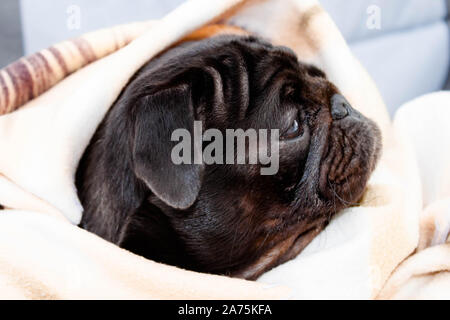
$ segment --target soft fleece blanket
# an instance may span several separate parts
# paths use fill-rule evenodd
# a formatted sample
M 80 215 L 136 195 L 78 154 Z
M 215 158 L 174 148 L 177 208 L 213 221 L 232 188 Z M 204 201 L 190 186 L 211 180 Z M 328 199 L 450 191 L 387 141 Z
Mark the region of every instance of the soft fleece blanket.
M 421 215 L 423 203 L 421 179 L 415 146 L 408 128 L 408 116 L 400 116 L 397 123 L 391 124 L 382 100 L 372 80 L 354 57 L 331 19 L 315 0 L 190 0 L 159 21 L 140 23 L 94 32 L 76 40 L 68 41 L 21 60 L 0 71 L 0 125 L 0 203 L 6 210 L 0 211 L 0 298 L 62 299 L 95 298 L 271 299 L 294 298 L 391 298 L 407 296 L 411 278 L 430 277 L 445 289 L 434 276 L 448 271 L 442 251 L 449 250 L 438 246 L 424 250 L 405 261 L 419 246 L 419 221 L 424 221 L 420 249 L 445 242 L 446 223 L 443 200 Z M 355 107 L 378 123 L 383 133 L 384 152 L 380 162 L 369 183 L 361 206 L 343 211 L 314 241 L 299 257 L 265 274 L 259 283 L 191 272 L 152 262 L 125 251 L 75 226 L 80 221 L 82 210 L 74 185 L 74 176 L 78 162 L 97 126 L 131 76 L 147 61 L 163 50 L 187 37 L 200 38 L 221 32 L 217 27 L 200 28 L 217 22 L 241 27 L 250 32 L 267 38 L 275 44 L 290 46 L 303 60 L 321 67 Z M 429 279 L 425 278 L 412 286 L 424 285 Z M 438 253 L 426 250 L 441 249 Z

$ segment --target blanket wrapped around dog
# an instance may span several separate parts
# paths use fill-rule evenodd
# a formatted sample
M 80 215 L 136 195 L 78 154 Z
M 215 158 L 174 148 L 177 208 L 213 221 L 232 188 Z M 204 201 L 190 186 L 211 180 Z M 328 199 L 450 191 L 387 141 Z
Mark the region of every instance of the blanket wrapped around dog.
M 441 281 L 449 272 L 448 246 L 442 245 L 448 232 L 448 220 L 443 213 L 449 201 L 442 197 L 423 214 L 423 234 L 420 250 L 432 244 L 442 246 L 424 250 L 403 262 L 391 278 L 391 275 L 403 260 L 415 251 L 419 242 L 419 222 L 423 203 L 417 146 L 424 141 L 412 141 L 407 112 L 401 114 L 393 125 L 390 121 L 379 93 L 369 76 L 354 57 L 331 19 L 315 0 L 189 0 L 159 21 L 136 23 L 91 33 L 78 39 L 64 42 L 19 61 L 0 71 L 0 184 L 0 204 L 6 209 L 0 212 L 0 298 L 65 299 L 70 298 L 245 299 L 318 298 L 377 298 L 414 297 L 408 285 L 417 288 L 433 281 L 444 291 Z M 75 226 L 80 221 L 82 210 L 74 184 L 74 177 L 78 162 L 102 118 L 135 72 L 147 61 L 165 49 L 186 39 L 199 39 L 224 32 L 249 32 L 269 39 L 273 44 L 291 47 L 302 60 L 322 68 L 355 108 L 378 123 L 383 133 L 383 155 L 370 181 L 360 206 L 345 210 L 295 259 L 264 274 L 259 283 L 187 271 L 149 261 L 117 247 Z M 430 295 L 436 291 L 429 287 Z M 409 284 L 412 277 L 417 282 Z M 223 28 L 216 23 L 228 25 Z

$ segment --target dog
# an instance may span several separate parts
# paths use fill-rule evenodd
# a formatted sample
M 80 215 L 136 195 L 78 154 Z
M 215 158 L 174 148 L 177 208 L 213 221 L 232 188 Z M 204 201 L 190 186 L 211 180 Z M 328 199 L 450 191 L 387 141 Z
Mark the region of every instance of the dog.
M 329 222 L 335 213 L 358 202 L 381 153 L 381 136 L 377 125 L 354 109 L 322 71 L 314 66 L 300 62 L 293 51 L 252 36 L 221 35 L 207 39 L 184 43 L 168 50 L 146 64 L 129 82 L 98 128 L 80 162 L 77 172 L 76 183 L 84 211 L 81 227 L 125 249 L 152 260 L 191 270 L 254 280 L 268 270 L 295 257 Z M 279 148 L 279 171 L 273 175 L 260 175 L 261 164 L 185 164 L 175 165 L 170 158 L 175 142 L 170 139 L 173 131 L 182 127 L 192 133 L 194 121 L 200 121 L 205 129 L 214 128 L 222 132 L 229 128 L 278 129 L 280 133 Z

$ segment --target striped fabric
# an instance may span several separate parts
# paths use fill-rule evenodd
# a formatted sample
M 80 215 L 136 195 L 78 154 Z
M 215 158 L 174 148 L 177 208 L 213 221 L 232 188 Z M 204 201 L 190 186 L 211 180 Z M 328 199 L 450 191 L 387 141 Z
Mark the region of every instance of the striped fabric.
M 46 91 L 63 79 L 72 73 L 80 69 L 88 64 L 114 52 L 123 47 L 143 33 L 149 26 L 153 22 L 143 22 L 141 23 L 134 23 L 96 31 L 84 35 L 78 38 L 62 42 L 27 57 L 22 58 L 0 70 L 0 115 L 10 113 Z

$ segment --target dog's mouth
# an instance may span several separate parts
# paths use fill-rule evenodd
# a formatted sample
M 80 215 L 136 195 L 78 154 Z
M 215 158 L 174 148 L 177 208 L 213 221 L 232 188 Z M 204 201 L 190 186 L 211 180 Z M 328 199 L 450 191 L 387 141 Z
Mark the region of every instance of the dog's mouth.
M 377 125 L 372 121 L 366 118 L 355 110 L 352 110 L 351 115 L 345 119 L 333 122 L 330 127 L 328 142 L 321 163 L 319 187 L 322 197 L 333 202 L 339 209 L 346 207 L 357 205 L 364 191 L 369 178 L 375 167 L 381 152 L 381 134 Z

